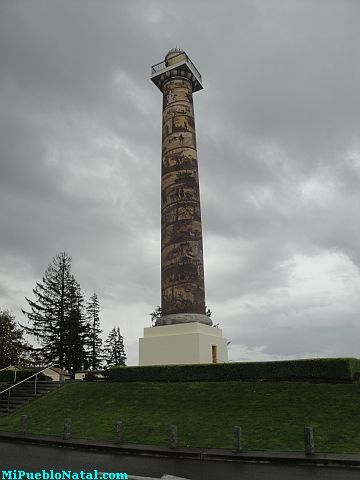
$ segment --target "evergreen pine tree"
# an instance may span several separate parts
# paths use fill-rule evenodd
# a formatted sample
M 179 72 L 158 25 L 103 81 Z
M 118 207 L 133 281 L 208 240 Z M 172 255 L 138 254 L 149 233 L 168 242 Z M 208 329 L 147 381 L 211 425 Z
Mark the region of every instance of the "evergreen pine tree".
M 88 321 L 87 330 L 88 328 L 87 337 L 87 342 L 89 350 L 88 355 L 88 365 L 91 370 L 96 370 L 102 367 L 102 362 L 103 358 L 102 351 L 102 340 L 100 336 L 102 332 L 100 328 L 100 323 L 99 314 L 100 310 L 98 298 L 95 292 L 90 298 L 88 302 L 86 307 L 87 315 L 87 323 Z
M 126 366 L 126 357 L 123 340 L 119 327 L 115 328 L 115 326 L 110 332 L 105 344 L 106 360 L 108 367 L 113 366 Z
M 71 257 L 64 251 L 55 256 L 47 268 L 42 283 L 38 282 L 33 290 L 35 300 L 26 299 L 31 309 L 30 313 L 22 309 L 29 321 L 30 325 L 23 327 L 25 331 L 36 338 L 40 345 L 39 351 L 43 363 L 58 363 L 61 368 L 66 368 L 73 372 L 81 366 L 85 359 L 83 346 L 85 334 L 83 307 L 83 301 L 79 285 L 71 273 Z
M 64 344 L 65 368 L 74 375 L 76 371 L 81 369 L 82 365 L 86 362 L 87 355 L 85 349 L 88 334 L 87 329 L 86 318 L 84 310 L 84 301 L 80 286 L 73 277 L 69 292 L 69 309 L 68 314 L 66 317 L 64 328 Z

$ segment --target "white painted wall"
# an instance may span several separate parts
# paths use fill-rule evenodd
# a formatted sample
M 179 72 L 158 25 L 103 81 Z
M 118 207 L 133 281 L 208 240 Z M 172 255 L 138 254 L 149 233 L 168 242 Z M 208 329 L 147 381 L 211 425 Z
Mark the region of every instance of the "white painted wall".
M 87 373 L 91 373 L 93 371 L 79 371 L 75 373 L 75 380 L 84 380 Z M 103 373 L 95 371 L 94 374 L 96 379 L 103 379 L 105 378 L 103 374 Z
M 184 324 L 178 324 L 146 328 L 144 330 L 144 337 L 139 339 L 139 366 L 150 365 L 183 364 L 189 364 L 212 363 L 212 345 L 217 345 L 217 359 L 218 363 L 228 362 L 227 341 L 222 335 L 222 330 L 218 328 L 212 327 L 199 323 L 186 323 Z
M 59 373 L 58 373 L 54 371 L 50 368 L 48 368 L 42 372 L 45 375 L 52 378 L 53 381 L 59 381 Z
M 53 381 L 59 381 L 61 380 L 60 376 L 61 377 L 59 373 L 55 371 L 50 368 L 46 368 L 42 373 L 47 376 L 52 378 Z M 70 374 L 64 374 L 64 380 L 72 379 Z

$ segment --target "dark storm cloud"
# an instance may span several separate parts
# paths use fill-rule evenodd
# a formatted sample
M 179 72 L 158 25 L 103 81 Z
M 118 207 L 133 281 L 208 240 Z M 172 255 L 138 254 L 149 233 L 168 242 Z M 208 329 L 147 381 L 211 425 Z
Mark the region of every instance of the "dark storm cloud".
M 357 48 L 360 34 L 357 23 L 360 8 L 357 1 L 254 1 L 198 2 L 153 1 L 12 1 L 0 3 L 0 289 L 1 305 L 10 305 L 16 313 L 53 256 L 64 248 L 72 254 L 74 271 L 86 292 L 97 291 L 102 300 L 104 331 L 120 323 L 128 339 L 132 364 L 136 362 L 136 339 L 148 322 L 147 314 L 159 301 L 161 93 L 149 82 L 150 65 L 162 60 L 165 52 L 177 44 L 185 49 L 203 75 L 205 90 L 195 94 L 195 103 L 202 201 L 207 301 L 231 342 L 233 359 L 248 355 L 283 356 L 355 353 L 357 295 L 360 260 L 360 227 L 355 205 L 360 204 L 359 90 L 357 86 L 360 70 Z M 300 295 L 306 275 L 319 280 L 325 293 L 317 296 L 308 291 Z M 348 281 L 338 284 L 328 281 L 341 275 Z M 334 262 L 333 269 L 326 270 L 328 262 Z

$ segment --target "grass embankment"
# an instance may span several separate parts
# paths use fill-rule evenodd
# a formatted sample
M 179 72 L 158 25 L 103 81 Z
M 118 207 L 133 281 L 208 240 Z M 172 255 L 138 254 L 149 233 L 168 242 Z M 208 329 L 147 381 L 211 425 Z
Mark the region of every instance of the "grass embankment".
M 314 426 L 317 452 L 360 453 L 360 384 L 332 384 L 249 382 L 176 383 L 170 384 L 146 382 L 140 383 L 74 383 L 35 401 L 12 415 L 0 418 L 0 431 L 17 431 L 21 414 L 28 414 L 28 431 L 34 434 L 62 436 L 63 418 L 71 417 L 74 437 L 110 441 L 114 440 L 115 422 L 122 419 L 125 427 L 125 443 L 167 445 L 169 425 L 174 424 L 178 426 L 180 446 L 231 448 L 233 425 L 242 426 L 244 450 L 303 451 L 303 426 Z

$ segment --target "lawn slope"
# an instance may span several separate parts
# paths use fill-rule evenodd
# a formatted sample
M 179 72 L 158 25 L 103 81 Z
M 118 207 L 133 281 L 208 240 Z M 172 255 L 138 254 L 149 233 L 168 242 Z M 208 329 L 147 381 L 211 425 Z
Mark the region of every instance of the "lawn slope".
M 303 426 L 314 426 L 317 452 L 360 453 L 360 384 L 323 384 L 280 382 L 199 382 L 166 384 L 149 382 L 139 383 L 82 383 L 70 384 L 35 401 L 12 415 L 0 418 L 0 431 L 17 431 L 21 413 L 28 415 L 28 429 L 29 433 L 62 436 L 63 418 L 68 417 L 72 419 L 74 437 L 113 441 L 116 421 L 124 421 L 126 443 L 135 443 L 167 445 L 168 429 L 171 424 L 177 424 L 180 446 L 231 448 L 233 426 L 242 426 L 244 448 L 248 450 L 303 451 Z

